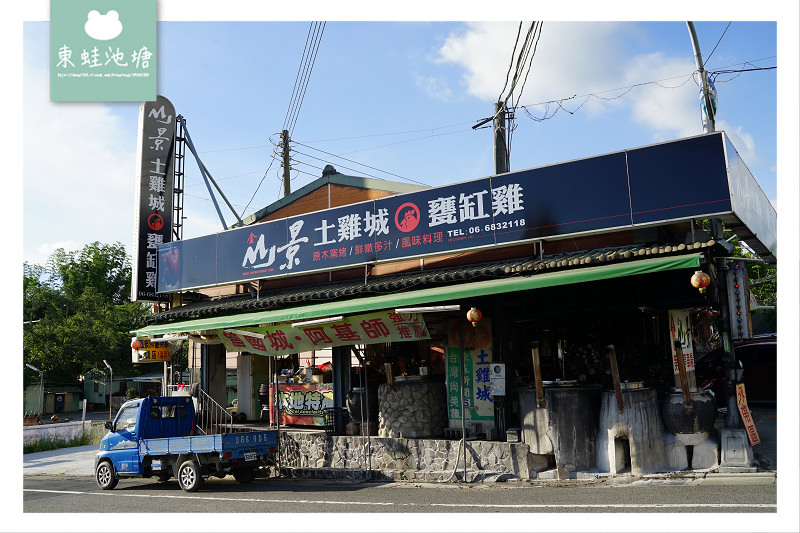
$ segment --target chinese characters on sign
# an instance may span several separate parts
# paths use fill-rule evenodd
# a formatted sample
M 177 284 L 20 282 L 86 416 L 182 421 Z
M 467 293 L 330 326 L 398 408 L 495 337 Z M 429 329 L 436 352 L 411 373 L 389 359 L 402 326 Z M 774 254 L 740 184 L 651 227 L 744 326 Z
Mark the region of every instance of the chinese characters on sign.
M 228 352 L 244 352 L 261 355 L 274 356 L 304 352 L 338 346 L 421 340 L 431 338 L 421 314 L 401 314 L 388 311 L 350 316 L 333 323 L 310 326 L 293 327 L 289 324 L 252 328 L 241 330 L 215 330 Z
M 499 241 L 519 239 L 526 231 L 524 186 L 516 182 L 492 186 L 494 178 L 473 182 L 469 193 L 459 186 L 374 200 L 294 217 L 262 223 L 160 247 L 158 251 L 160 268 L 168 264 L 163 260 L 169 253 L 173 257 L 185 257 L 181 247 L 191 246 L 214 255 L 215 269 L 189 264 L 177 267 L 183 272 L 190 271 L 184 280 L 169 279 L 167 271 L 159 270 L 158 292 L 170 292 L 182 289 L 322 270 L 338 269 L 356 265 L 493 245 Z
M 462 408 L 466 410 L 463 417 L 468 421 L 494 420 L 494 402 L 491 390 L 491 373 L 492 353 L 491 320 L 485 317 L 475 328 L 471 327 L 464 328 L 463 335 L 464 351 L 463 392 L 464 402 L 462 407 L 461 400 L 462 392 L 459 379 L 462 374 L 459 341 L 461 333 L 459 329 L 463 325 L 456 321 L 451 322 L 449 326 L 447 362 L 447 379 L 448 417 L 450 421 L 450 427 L 458 427 L 462 416 Z
M 323 426 L 325 422 L 323 410 L 334 406 L 333 397 L 333 384 L 315 384 L 311 385 L 293 384 L 281 385 L 279 387 L 279 406 L 282 424 L 293 424 Z M 270 406 L 273 420 L 275 416 L 273 387 L 270 387 Z
M 156 97 L 157 52 L 156 47 L 156 0 L 50 0 L 50 81 L 51 101 L 153 101 Z
M 751 446 L 755 446 L 761 442 L 753 419 L 747 403 L 744 383 L 738 383 L 736 386 L 736 395 L 737 405 L 750 442 Z
M 494 176 L 467 182 L 377 199 L 261 223 L 183 241 L 178 245 L 198 251 L 192 257 L 180 252 L 183 276 L 178 284 L 170 286 L 159 277 L 158 292 L 170 292 L 291 275 L 348 268 L 368 264 L 509 245 L 529 241 L 625 229 L 729 211 L 731 206 L 721 135 L 710 135 Z M 690 160 L 703 165 L 707 187 L 694 187 L 695 174 L 682 172 Z M 667 184 L 652 180 L 653 172 L 668 176 Z
M 673 369 L 675 375 L 679 374 L 678 356 L 674 346 L 675 341 L 680 341 L 686 372 L 695 371 L 695 364 L 691 331 L 692 331 L 689 313 L 688 310 L 669 310 L 669 326 L 671 338 Z
M 148 339 L 140 339 L 141 346 L 137 349 L 132 349 L 132 363 L 140 363 L 170 361 L 171 357 L 171 347 L 169 341 L 152 341 Z
M 157 301 L 156 286 L 158 272 L 158 247 L 171 240 L 173 197 L 173 175 L 175 124 L 176 120 L 174 106 L 165 98 L 159 96 L 155 102 L 146 102 L 141 105 L 139 113 L 140 129 L 140 162 L 137 195 L 138 224 L 133 253 L 132 300 L 142 300 Z M 175 259 L 173 249 L 164 255 L 160 272 L 165 279 L 169 280 Z

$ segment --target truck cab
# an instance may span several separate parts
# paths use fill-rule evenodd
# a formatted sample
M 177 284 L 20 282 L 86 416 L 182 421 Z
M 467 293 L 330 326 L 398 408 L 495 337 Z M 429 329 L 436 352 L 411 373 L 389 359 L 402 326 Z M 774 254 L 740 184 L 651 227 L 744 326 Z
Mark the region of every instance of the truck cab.
M 194 404 L 189 396 L 176 396 L 174 397 L 149 397 L 133 400 L 123 404 L 113 421 L 106 421 L 105 426 L 109 431 L 101 440 L 99 457 L 110 459 L 118 475 L 128 475 L 135 476 L 145 474 L 139 451 L 139 442 L 144 439 L 188 436 L 194 433 Z

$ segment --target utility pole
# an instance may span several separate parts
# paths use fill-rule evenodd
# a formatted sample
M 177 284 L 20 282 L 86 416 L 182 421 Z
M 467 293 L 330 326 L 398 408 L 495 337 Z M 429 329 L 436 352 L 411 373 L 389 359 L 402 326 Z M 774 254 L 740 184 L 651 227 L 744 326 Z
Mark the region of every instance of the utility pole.
M 507 150 L 506 135 L 506 111 L 504 102 L 498 101 L 495 105 L 495 111 L 493 123 L 494 143 L 495 169 L 495 174 L 509 173 L 509 155 Z
M 284 197 L 289 195 L 291 191 L 290 178 L 290 173 L 291 169 L 290 162 L 290 150 L 289 143 L 290 139 L 288 130 L 283 130 L 281 134 L 283 177 L 283 193 Z
M 690 34 L 697 68 L 699 74 L 701 79 L 703 99 L 705 111 L 705 116 L 707 116 L 707 120 L 703 120 L 704 132 L 710 133 L 715 131 L 715 107 L 709 85 L 707 73 L 704 68 L 698 41 L 693 22 L 687 21 L 686 23 Z

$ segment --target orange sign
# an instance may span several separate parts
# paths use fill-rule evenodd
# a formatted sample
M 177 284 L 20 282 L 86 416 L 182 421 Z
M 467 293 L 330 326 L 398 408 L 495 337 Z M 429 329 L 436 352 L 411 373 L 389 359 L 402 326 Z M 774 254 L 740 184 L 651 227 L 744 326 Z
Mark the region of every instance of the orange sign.
M 758 434 L 751 414 L 747 405 L 744 383 L 736 384 L 736 393 L 737 405 L 742 419 L 746 429 L 751 446 L 754 446 L 760 443 L 760 439 Z
M 170 361 L 171 357 L 170 343 L 167 341 L 151 341 L 148 339 L 140 339 L 137 348 L 132 348 L 132 362 L 137 363 L 157 362 L 164 361 Z

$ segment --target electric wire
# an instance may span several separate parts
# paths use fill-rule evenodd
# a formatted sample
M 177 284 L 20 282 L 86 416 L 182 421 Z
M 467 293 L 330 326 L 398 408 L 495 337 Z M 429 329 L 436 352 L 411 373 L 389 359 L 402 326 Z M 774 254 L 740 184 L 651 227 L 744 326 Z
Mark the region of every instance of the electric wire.
M 415 180 L 386 171 L 340 156 L 302 143 L 296 142 L 296 144 L 322 153 L 329 156 L 341 159 L 348 162 L 358 165 L 386 174 L 402 179 L 423 185 L 427 184 Z M 330 162 L 298 151 L 297 153 L 323 161 Z M 346 168 L 358 172 L 365 173 L 342 165 L 342 168 Z M 376 176 L 371 176 L 367 174 L 368 177 L 374 177 Z
M 305 45 L 289 104 L 282 129 L 292 133 L 296 124 L 314 64 L 324 30 L 325 26 L 325 22 L 312 22 L 309 27 Z
M 714 53 L 721 41 L 730 26 L 732 22 L 728 22 L 728 23 L 725 29 L 717 42 L 711 52 L 706 59 L 703 64 L 704 68 L 706 64 L 711 57 Z

